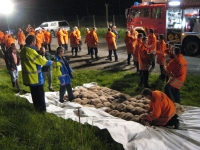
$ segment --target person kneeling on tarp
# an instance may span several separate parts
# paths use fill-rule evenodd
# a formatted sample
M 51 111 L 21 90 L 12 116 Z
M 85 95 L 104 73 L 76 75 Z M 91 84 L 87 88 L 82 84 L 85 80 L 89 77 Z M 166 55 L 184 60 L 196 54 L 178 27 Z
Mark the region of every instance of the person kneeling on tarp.
M 148 121 L 151 125 L 162 126 L 172 126 L 176 129 L 178 128 L 179 124 L 179 120 L 177 119 L 178 115 L 176 114 L 176 110 L 175 106 L 173 102 L 166 94 L 162 92 L 157 90 L 153 91 L 147 88 L 146 88 L 142 91 L 142 95 L 151 101 L 149 102 L 150 107 L 148 111 L 148 113 L 140 115 L 140 120 L 144 120 Z

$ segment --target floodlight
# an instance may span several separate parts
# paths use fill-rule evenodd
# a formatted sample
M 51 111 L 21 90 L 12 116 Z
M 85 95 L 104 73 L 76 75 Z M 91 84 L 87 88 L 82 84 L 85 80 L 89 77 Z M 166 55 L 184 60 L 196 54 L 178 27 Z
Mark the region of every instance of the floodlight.
M 11 13 L 13 10 L 13 4 L 11 0 L 0 0 L 0 13 L 7 15 Z

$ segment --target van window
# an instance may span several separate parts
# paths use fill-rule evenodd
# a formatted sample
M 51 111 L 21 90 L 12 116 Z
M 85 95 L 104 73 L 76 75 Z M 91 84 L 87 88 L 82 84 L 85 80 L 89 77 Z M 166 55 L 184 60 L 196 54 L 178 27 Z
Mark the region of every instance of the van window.
M 161 18 L 161 14 L 162 14 L 161 8 L 152 8 L 152 13 L 151 17 L 152 19 Z
M 48 23 L 44 23 L 39 26 L 41 27 L 48 27 Z
M 148 8 L 143 8 L 145 9 L 140 9 L 140 17 L 149 17 L 149 12 Z
M 51 23 L 51 26 L 56 26 L 56 24 L 58 23 L 55 22 Z
M 64 26 L 68 26 L 68 23 L 65 21 L 61 22 L 59 22 L 59 27 Z

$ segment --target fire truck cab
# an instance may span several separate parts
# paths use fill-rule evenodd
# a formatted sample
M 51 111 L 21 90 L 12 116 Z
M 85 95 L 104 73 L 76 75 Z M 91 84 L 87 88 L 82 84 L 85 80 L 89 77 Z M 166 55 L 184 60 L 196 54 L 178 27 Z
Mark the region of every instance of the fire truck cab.
M 157 38 L 159 34 L 163 34 L 166 38 L 166 42 L 173 42 L 177 45 L 180 45 L 185 53 L 192 56 L 199 54 L 200 50 L 200 0 L 189 0 L 191 1 L 185 0 L 169 0 L 171 1 L 160 3 L 148 2 L 144 2 L 140 4 L 136 2 L 131 8 L 127 9 L 125 13 L 127 20 L 127 28 L 130 28 L 130 26 L 134 26 L 135 30 L 146 35 L 148 34 L 148 29 L 153 28 Z

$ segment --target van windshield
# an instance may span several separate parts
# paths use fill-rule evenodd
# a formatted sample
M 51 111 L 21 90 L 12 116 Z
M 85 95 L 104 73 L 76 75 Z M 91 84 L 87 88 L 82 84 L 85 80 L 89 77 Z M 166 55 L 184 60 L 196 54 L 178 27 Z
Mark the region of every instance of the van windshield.
M 68 26 L 68 23 L 64 21 L 63 22 L 59 22 L 59 26 Z

